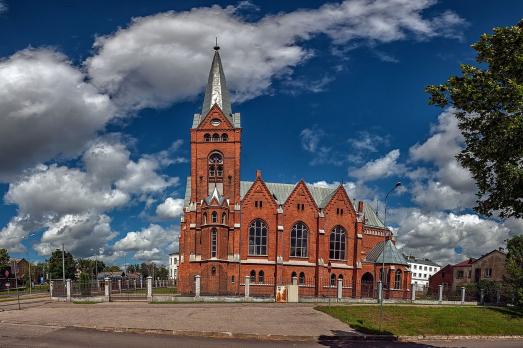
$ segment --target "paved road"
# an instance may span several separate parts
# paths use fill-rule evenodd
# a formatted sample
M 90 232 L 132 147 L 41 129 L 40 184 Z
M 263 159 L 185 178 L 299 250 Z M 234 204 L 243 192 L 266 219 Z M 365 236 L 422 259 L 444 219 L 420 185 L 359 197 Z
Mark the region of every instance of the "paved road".
M 204 348 L 227 347 L 233 348 L 248 347 L 260 348 L 265 347 L 273 347 L 277 348 L 284 347 L 310 348 L 323 347 L 341 348 L 352 347 L 417 347 L 466 347 L 483 348 L 492 347 L 509 348 L 522 346 L 522 341 L 495 341 L 437 342 L 413 343 L 389 342 L 349 342 L 326 340 L 321 340 L 317 342 L 289 342 L 219 339 L 213 339 L 193 337 L 180 337 L 164 335 L 144 335 L 128 333 L 118 333 L 104 332 L 88 329 L 54 327 L 35 325 L 26 325 L 0 324 L 0 347 L 54 347 L 58 348 L 73 347 L 124 347 L 128 348 L 141 347 L 200 347 Z

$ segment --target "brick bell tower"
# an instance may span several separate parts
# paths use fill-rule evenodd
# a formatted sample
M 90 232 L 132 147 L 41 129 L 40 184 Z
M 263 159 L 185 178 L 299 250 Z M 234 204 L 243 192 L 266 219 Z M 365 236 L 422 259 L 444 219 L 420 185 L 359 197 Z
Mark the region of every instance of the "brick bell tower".
M 202 278 L 202 294 L 207 293 L 218 294 L 227 292 L 228 284 L 227 280 L 233 270 L 229 267 L 229 262 L 234 256 L 234 230 L 235 222 L 239 222 L 240 186 L 240 160 L 241 138 L 240 113 L 232 113 L 229 94 L 219 52 L 220 48 L 216 45 L 204 97 L 201 114 L 195 114 L 190 132 L 191 152 L 191 163 L 190 190 L 190 201 L 185 210 L 180 240 L 180 249 L 183 254 L 179 272 L 188 277 L 187 281 L 191 282 L 194 275 L 199 274 Z

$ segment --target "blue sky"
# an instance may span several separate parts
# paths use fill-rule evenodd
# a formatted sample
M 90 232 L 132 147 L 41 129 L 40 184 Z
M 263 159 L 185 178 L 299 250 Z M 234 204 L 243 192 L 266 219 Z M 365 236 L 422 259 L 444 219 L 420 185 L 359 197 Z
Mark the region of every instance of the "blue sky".
M 463 144 L 452 112 L 427 105 L 426 85 L 443 82 L 449 75 L 458 73 L 459 63 L 474 63 L 475 54 L 469 45 L 494 27 L 516 24 L 523 9 L 521 1 L 428 1 L 369 1 L 324 2 L 316 1 L 288 2 L 127 1 L 123 3 L 94 1 L 88 3 L 64 1 L 42 2 L 0 0 L 0 163 L 0 194 L 4 197 L 0 212 L 0 246 L 8 247 L 13 255 L 39 260 L 62 243 L 79 258 L 98 254 L 108 262 L 122 263 L 124 254 L 137 261 L 165 260 L 165 254 L 177 248 L 177 235 L 188 165 L 188 141 L 192 115 L 201 109 L 203 89 L 211 62 L 214 39 L 218 36 L 227 81 L 234 98 L 233 111 L 243 114 L 242 179 L 250 180 L 260 168 L 266 181 L 295 182 L 301 179 L 319 185 L 345 184 L 354 198 L 382 207 L 386 191 L 400 180 L 404 188 L 391 197 L 388 224 L 395 229 L 399 246 L 421 257 L 430 257 L 443 263 L 481 254 L 502 245 L 507 237 L 523 232 L 522 220 L 501 221 L 477 216 L 472 210 L 475 188 L 469 174 L 452 159 Z

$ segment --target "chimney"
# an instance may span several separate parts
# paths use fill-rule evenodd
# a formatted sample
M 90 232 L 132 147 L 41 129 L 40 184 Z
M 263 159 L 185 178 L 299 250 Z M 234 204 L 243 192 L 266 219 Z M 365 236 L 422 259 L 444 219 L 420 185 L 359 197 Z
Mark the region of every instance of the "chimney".
M 359 201 L 358 204 L 358 213 L 364 212 L 363 211 L 364 207 L 364 203 L 363 201 Z
M 256 178 L 261 178 L 261 170 L 256 170 Z

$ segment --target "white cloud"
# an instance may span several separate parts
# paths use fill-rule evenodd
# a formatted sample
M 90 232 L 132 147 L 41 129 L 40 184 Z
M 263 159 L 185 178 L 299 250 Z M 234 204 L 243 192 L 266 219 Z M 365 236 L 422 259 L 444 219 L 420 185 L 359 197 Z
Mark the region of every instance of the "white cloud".
M 0 14 L 2 14 L 2 13 L 7 11 L 7 9 L 8 9 L 6 4 L 2 1 L 0 1 Z
M 192 98 L 200 93 L 205 83 L 209 65 L 209 50 L 216 35 L 223 49 L 221 53 L 229 84 L 237 101 L 247 100 L 269 91 L 274 78 L 288 75 L 294 68 L 312 56 L 313 52 L 302 46 L 306 41 L 319 34 L 324 34 L 331 39 L 334 45 L 345 45 L 352 40 L 365 40 L 375 43 L 406 39 L 410 34 L 417 38 L 429 38 L 437 36 L 456 36 L 456 30 L 465 22 L 451 11 L 432 18 L 424 18 L 422 12 L 435 3 L 429 0 L 412 2 L 397 0 L 383 1 L 357 0 L 324 5 L 316 9 L 298 10 L 292 12 L 266 16 L 257 21 L 245 21 L 235 7 L 196 8 L 186 12 L 168 12 L 146 17 L 135 18 L 129 27 L 121 29 L 114 34 L 96 38 L 95 46 L 96 54 L 87 60 L 86 66 L 94 84 L 111 95 L 118 105 L 133 108 L 165 106 L 173 102 Z
M 417 209 L 395 209 L 390 213 L 399 225 L 397 232 L 397 238 L 399 245 L 414 251 L 417 256 L 427 257 L 444 264 L 448 262 L 457 262 L 467 257 L 478 257 L 487 252 L 505 245 L 505 240 L 513 235 L 523 233 L 523 225 L 515 223 L 511 225 L 481 218 L 474 214 L 461 214 L 438 212 L 425 213 Z M 457 254 L 454 249 L 459 246 L 463 249 L 463 254 Z
M 454 115 L 454 109 L 449 109 L 440 114 L 438 121 L 431 129 L 431 136 L 423 143 L 414 145 L 410 149 L 410 159 L 415 162 L 424 162 L 432 165 L 437 169 L 431 172 L 424 171 L 425 175 L 410 175 L 414 181 L 413 200 L 425 209 L 433 210 L 438 209 L 463 209 L 472 207 L 475 203 L 477 190 L 470 172 L 459 164 L 455 157 L 464 146 L 464 139 L 458 127 L 458 122 Z
M 177 198 L 176 199 L 169 197 L 162 203 L 157 206 L 156 211 L 157 216 L 164 219 L 173 219 L 179 217 L 183 213 L 184 199 Z
M 156 224 L 152 224 L 140 231 L 128 232 L 125 237 L 117 241 L 114 245 L 114 249 L 118 251 L 128 251 L 135 252 L 134 257 L 135 259 L 144 261 L 153 260 L 160 260 L 178 247 L 178 241 L 179 231 L 173 226 L 166 229 Z
M 0 164 L 0 181 L 8 180 L 27 167 L 58 156 L 70 158 L 76 156 L 83 150 L 85 143 L 96 135 L 114 115 L 115 110 L 108 96 L 99 93 L 91 84 L 84 82 L 85 76 L 81 71 L 71 65 L 63 55 L 47 49 L 25 49 L 0 62 Z
M 404 173 L 405 167 L 400 163 L 398 163 L 400 152 L 397 148 L 388 153 L 383 157 L 368 162 L 363 166 L 356 169 L 349 169 L 349 175 L 357 178 L 361 182 L 370 181 L 395 175 L 400 175 Z
M 102 247 L 108 239 L 100 238 L 102 231 L 107 236 L 113 236 L 109 226 L 110 221 L 104 213 L 126 205 L 138 196 L 146 201 L 149 196 L 161 193 L 164 189 L 177 183 L 179 178 L 164 177 L 157 173 L 162 167 L 161 160 L 154 156 L 144 155 L 136 161 L 130 160 L 130 154 L 124 145 L 117 141 L 117 137 L 107 137 L 93 142 L 82 158 L 86 170 L 55 165 L 37 167 L 9 185 L 9 189 L 5 196 L 6 203 L 18 205 L 18 215 L 0 232 L 0 244 L 17 245 L 29 232 L 45 230 L 37 251 L 43 254 L 56 246 L 55 239 L 68 240 L 64 235 L 70 235 L 70 238 L 83 240 L 76 245 L 72 239 L 66 244 L 81 255 L 86 255 L 94 244 L 89 238 L 99 238 Z M 78 238 L 85 233 L 85 238 Z
M 349 182 L 342 184 L 348 193 L 349 198 L 353 200 L 363 200 L 368 202 L 374 200 L 377 196 L 376 192 L 362 183 Z M 336 181 L 332 182 L 328 182 L 323 180 L 310 184 L 317 187 L 329 188 L 333 189 L 337 188 L 341 183 Z

